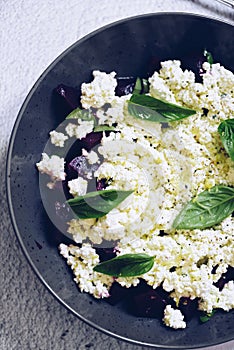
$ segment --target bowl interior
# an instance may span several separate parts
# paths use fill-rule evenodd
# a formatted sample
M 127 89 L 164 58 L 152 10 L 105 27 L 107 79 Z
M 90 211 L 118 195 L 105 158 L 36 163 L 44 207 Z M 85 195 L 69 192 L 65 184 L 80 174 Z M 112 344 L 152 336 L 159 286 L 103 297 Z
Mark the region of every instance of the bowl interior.
M 38 184 L 38 175 L 35 165 L 40 159 L 48 137 L 48 132 L 56 127 L 63 119 L 63 114 L 56 102 L 53 89 L 61 83 L 79 88 L 82 82 L 91 80 L 91 71 L 96 69 L 108 72 L 114 71 L 120 76 L 146 77 L 160 67 L 159 61 L 171 59 L 181 59 L 183 67 L 197 70 L 197 62 L 205 48 L 212 53 L 215 61 L 220 62 L 230 70 L 234 70 L 234 27 L 212 19 L 188 14 L 150 14 L 121 21 L 101 29 L 79 41 L 60 56 L 47 70 L 38 81 L 27 98 L 18 117 L 12 136 L 9 151 L 7 176 L 8 196 L 13 224 L 24 251 L 34 269 L 42 280 L 58 299 L 77 315 L 92 325 L 113 335 L 139 343 L 164 348 L 193 348 L 215 344 L 233 339 L 234 330 L 234 312 L 226 313 L 218 313 L 206 324 L 201 325 L 195 319 L 190 322 L 187 329 L 178 331 L 167 329 L 157 319 L 137 318 L 128 314 L 120 305 L 112 306 L 105 302 L 94 300 L 89 295 L 80 293 L 65 262 L 58 253 L 58 244 L 68 239 L 57 231 L 48 219 L 42 204 Z

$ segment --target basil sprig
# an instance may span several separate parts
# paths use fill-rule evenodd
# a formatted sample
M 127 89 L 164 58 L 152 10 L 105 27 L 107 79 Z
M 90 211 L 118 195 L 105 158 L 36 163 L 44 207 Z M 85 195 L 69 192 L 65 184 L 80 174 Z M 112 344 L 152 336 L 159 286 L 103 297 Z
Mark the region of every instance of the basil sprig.
M 173 227 L 177 229 L 201 229 L 208 228 L 220 223 L 234 211 L 234 188 L 222 185 L 212 187 L 211 189 L 202 192 L 195 198 L 190 201 L 182 210 L 176 218 L 173 223 Z
M 213 315 L 215 314 L 216 310 L 212 310 L 212 312 L 208 313 L 204 313 L 200 316 L 200 320 L 203 324 L 204 323 L 210 320 Z
M 130 195 L 134 191 L 121 191 L 110 189 L 112 190 L 106 190 L 90 192 L 85 195 L 76 197 L 67 201 L 67 202 L 71 207 L 73 211 L 79 219 L 99 218 L 104 216 L 116 207 Z
M 92 110 L 88 109 L 75 108 L 66 118 L 66 120 L 73 119 L 80 119 L 83 121 L 93 121 L 94 123 L 94 127 L 93 132 L 110 131 L 114 131 L 115 129 L 115 127 L 107 125 L 97 125 L 97 122 Z
M 147 79 L 142 78 L 142 79 L 138 77 L 136 80 L 133 92 L 133 94 L 144 94 L 149 92 L 149 84 Z
M 114 126 L 111 126 L 103 124 L 104 125 L 96 125 L 93 130 L 93 132 L 97 132 L 114 131 L 116 130 Z
M 234 119 L 229 119 L 222 122 L 221 123 L 218 128 L 218 131 L 220 135 L 220 137 L 226 151 L 234 162 Z
M 95 117 L 93 113 L 90 109 L 86 109 L 76 108 L 66 117 L 66 120 L 71 119 L 81 119 L 83 121 L 94 121 L 94 125 L 96 122 Z
M 196 111 L 180 106 L 167 102 L 157 99 L 147 95 L 133 94 L 128 102 L 128 112 L 134 117 L 145 120 L 156 122 L 162 122 L 164 123 L 176 121 L 181 119 L 186 118 L 196 113 Z
M 94 267 L 94 271 L 115 277 L 132 277 L 139 276 L 149 271 L 153 267 L 154 263 L 154 257 L 148 255 L 143 253 L 138 254 L 128 254 L 120 255 L 110 260 L 102 262 Z
M 133 93 L 134 94 L 140 94 L 141 92 L 142 86 L 141 79 L 138 77 L 137 77 L 134 88 Z
M 210 65 L 212 65 L 214 61 L 213 58 L 212 54 L 205 49 L 204 52 L 204 56 L 206 57 L 207 61 Z

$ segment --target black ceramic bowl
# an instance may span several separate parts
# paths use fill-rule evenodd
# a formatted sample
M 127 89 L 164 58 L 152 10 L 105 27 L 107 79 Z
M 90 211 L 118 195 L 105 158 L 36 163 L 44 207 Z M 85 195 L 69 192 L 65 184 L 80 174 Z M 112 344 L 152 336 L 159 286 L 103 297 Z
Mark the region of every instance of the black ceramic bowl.
M 197 62 L 205 48 L 213 54 L 215 60 L 234 72 L 234 29 L 232 25 L 198 15 L 173 13 L 160 13 L 140 16 L 123 20 L 100 29 L 80 40 L 58 57 L 38 80 L 23 105 L 16 122 L 10 142 L 7 169 L 7 187 L 9 204 L 13 225 L 24 252 L 37 275 L 59 301 L 76 315 L 89 324 L 109 334 L 132 342 L 161 348 L 180 349 L 196 348 L 225 342 L 234 338 L 234 312 L 218 313 L 208 322 L 202 325 L 195 319 L 190 322 L 188 329 L 176 331 L 164 327 L 157 319 L 139 318 L 130 315 L 119 306 L 112 306 L 103 301 L 94 300 L 87 294 L 80 293 L 65 262 L 58 252 L 58 244 L 66 239 L 62 234 L 58 234 L 49 220 L 42 205 L 38 183 L 38 175 L 35 164 L 40 158 L 48 137 L 48 132 L 56 127 L 63 119 L 58 109 L 52 92 L 55 87 L 61 83 L 79 88 L 82 82 L 90 80 L 92 70 L 116 71 L 119 76 L 146 76 L 152 73 L 153 69 L 158 69 L 160 61 L 170 59 L 181 59 L 184 68 L 197 69 Z

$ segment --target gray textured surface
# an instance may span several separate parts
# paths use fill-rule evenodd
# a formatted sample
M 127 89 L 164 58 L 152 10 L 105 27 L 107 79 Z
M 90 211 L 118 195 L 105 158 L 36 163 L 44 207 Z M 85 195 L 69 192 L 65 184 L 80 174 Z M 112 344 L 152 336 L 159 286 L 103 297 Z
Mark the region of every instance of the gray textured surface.
M 23 255 L 15 236 L 10 221 L 5 196 L 5 167 L 6 151 L 10 134 L 18 111 L 24 99 L 35 81 L 48 65 L 65 49 L 77 39 L 103 25 L 122 18 L 138 14 L 160 11 L 181 11 L 201 13 L 221 18 L 228 19 L 234 23 L 234 11 L 223 6 L 211 0 L 174 0 L 105 0 L 101 1 L 89 0 L 84 1 L 76 0 L 65 1 L 59 0 L 43 0 L 39 1 L 27 0 L 0 0 L 0 41 L 1 45 L 0 76 L 0 121 L 1 125 L 0 132 L 1 162 L 0 174 L 1 178 L 0 187 L 1 199 L 0 214 L 1 220 L 0 259 L 0 350 L 34 350 L 65 350 L 108 349 L 139 350 L 144 348 L 122 342 L 100 333 L 87 325 L 71 314 L 54 299 L 34 274 Z M 234 350 L 234 342 L 207 349 L 211 350 Z

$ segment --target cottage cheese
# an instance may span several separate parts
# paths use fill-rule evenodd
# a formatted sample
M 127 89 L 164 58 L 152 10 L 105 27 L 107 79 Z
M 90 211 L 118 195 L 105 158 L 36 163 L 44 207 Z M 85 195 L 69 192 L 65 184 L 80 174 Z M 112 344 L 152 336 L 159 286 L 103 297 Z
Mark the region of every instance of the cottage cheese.
M 107 103 L 111 103 L 115 97 L 115 89 L 117 85 L 117 82 L 115 78 L 116 73 L 114 72 L 108 74 L 104 72 L 97 71 L 93 71 L 93 75 L 94 79 L 91 83 L 83 83 L 81 87 L 82 96 L 81 97 L 81 103 L 83 108 L 87 109 L 91 107 L 99 108 L 103 106 L 103 105 Z
M 58 132 L 54 130 L 50 132 L 51 143 L 58 147 L 64 147 L 64 144 L 65 142 L 68 138 L 69 137 L 60 132 Z
M 183 321 L 184 317 L 181 312 L 182 311 L 174 309 L 170 306 L 172 305 L 167 305 L 164 311 L 164 318 L 163 320 L 165 324 L 166 325 L 175 329 L 181 329 L 186 328 L 186 323 Z
M 81 119 L 77 119 L 77 124 L 70 123 L 66 126 L 65 130 L 69 137 L 74 137 L 78 139 L 82 139 L 83 138 L 92 131 L 94 126 L 94 122 L 92 120 L 90 121 L 82 121 Z
M 91 152 L 88 152 L 84 149 L 82 149 L 82 153 L 87 159 L 90 165 L 91 164 L 100 163 L 99 158 L 97 153 L 92 150 Z
M 81 291 L 89 293 L 94 295 L 97 299 L 104 298 L 110 296 L 108 290 L 113 282 L 113 278 L 93 271 L 94 266 L 99 263 L 99 257 L 93 248 L 89 244 L 85 244 L 80 248 L 71 244 L 68 248 L 65 244 L 60 244 L 60 252 L 67 260 L 68 265 L 70 265 L 73 272 L 75 276 L 74 281 L 78 284 Z
M 127 102 L 131 96 L 115 97 L 116 78 L 115 73 L 93 72 L 94 78 L 92 82 L 82 84 L 81 104 L 85 108 L 99 108 L 96 113 L 99 124 L 117 124 L 116 131 L 103 136 L 101 143 L 95 151 L 83 152 L 90 164 L 101 162 L 94 176 L 98 179 L 109 179 L 108 189 L 134 190 L 134 193 L 118 206 L 102 218 L 82 220 L 74 219 L 68 222 L 68 231 L 77 243 L 82 243 L 81 247 L 60 245 L 60 251 L 74 272 L 76 282 L 82 291 L 86 291 L 98 298 L 108 297 L 113 278 L 93 272 L 93 267 L 100 261 L 93 245 L 82 242 L 88 238 L 94 245 L 99 244 L 106 240 L 115 242 L 117 255 L 132 253 L 145 253 L 155 257 L 154 266 L 150 271 L 141 276 L 153 289 L 161 285 L 178 305 L 181 297 L 198 298 L 199 309 L 209 313 L 217 307 L 227 311 L 233 308 L 234 284 L 231 280 L 221 291 L 214 285 L 227 270 L 228 266 L 234 267 L 234 218 L 230 216 L 214 227 L 202 230 L 173 230 L 172 223 L 184 205 L 197 194 L 219 184 L 234 186 L 234 168 L 233 163 L 224 150 L 217 129 L 222 120 L 234 117 L 234 75 L 219 64 L 203 64 L 203 83 L 196 83 L 194 72 L 182 70 L 180 61 L 171 61 L 162 62 L 160 72 L 155 72 L 149 80 L 151 96 L 194 109 L 196 113 L 188 118 L 172 123 L 166 128 L 159 124 L 136 119 L 127 114 Z M 65 178 L 64 169 L 64 160 L 54 156 L 50 157 L 44 154 L 41 162 L 37 164 L 39 170 L 51 176 L 52 180 L 61 180 Z M 164 313 L 164 323 L 171 328 L 185 328 L 186 324 L 180 311 L 168 305 Z M 93 123 L 78 120 L 77 124 L 69 123 L 65 130 L 69 137 L 82 138 L 93 129 Z M 88 189 L 82 179 L 79 178 L 68 182 L 72 195 L 79 195 Z M 136 286 L 140 281 L 139 277 L 127 278 L 120 277 L 115 280 L 124 287 Z M 160 230 L 166 232 L 165 236 L 160 236 Z
M 81 177 L 77 177 L 79 178 L 68 181 L 69 192 L 75 197 L 77 196 L 81 196 L 85 195 L 87 191 L 88 183 L 86 180 Z
M 52 181 L 57 182 L 55 181 L 65 180 L 66 175 L 64 171 L 64 162 L 65 164 L 64 158 L 60 158 L 60 157 L 56 155 L 52 155 L 51 157 L 45 153 L 42 153 L 42 158 L 40 162 L 36 164 L 39 171 L 42 173 L 49 175 Z

